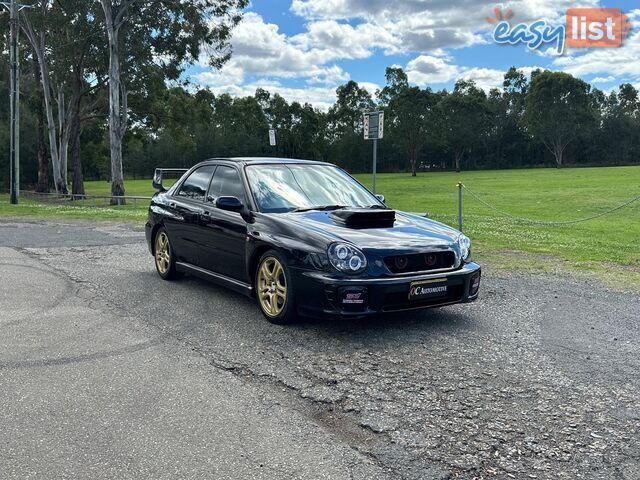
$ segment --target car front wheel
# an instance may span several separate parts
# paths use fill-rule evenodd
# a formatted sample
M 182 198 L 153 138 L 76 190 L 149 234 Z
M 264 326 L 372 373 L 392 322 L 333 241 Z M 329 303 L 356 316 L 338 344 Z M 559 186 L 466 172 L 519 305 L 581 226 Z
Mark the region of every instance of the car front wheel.
M 296 312 L 293 288 L 290 275 L 284 259 L 278 252 L 272 250 L 267 252 L 261 257 L 256 274 L 256 278 L 255 282 L 257 299 L 262 312 L 266 319 L 272 323 L 281 325 L 293 323 L 296 319 Z
M 178 273 L 175 266 L 175 259 L 171 243 L 164 227 L 163 227 L 158 230 L 155 239 L 154 251 L 155 265 L 158 273 L 163 280 L 172 280 L 178 277 Z

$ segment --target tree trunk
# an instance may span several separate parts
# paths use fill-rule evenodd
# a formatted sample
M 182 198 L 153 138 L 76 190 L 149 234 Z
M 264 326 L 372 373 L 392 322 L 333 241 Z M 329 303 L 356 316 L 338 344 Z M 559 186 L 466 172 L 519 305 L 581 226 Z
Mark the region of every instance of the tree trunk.
M 104 13 L 109 46 L 109 129 L 110 145 L 112 192 L 113 197 L 125 196 L 125 191 L 122 164 L 122 140 L 126 128 L 126 93 L 121 100 L 121 84 L 119 56 L 119 45 L 118 41 L 119 25 L 114 25 L 112 6 L 111 0 L 100 0 Z M 125 204 L 124 199 L 112 197 L 111 204 L 116 205 Z M 123 99 L 125 103 L 123 111 L 121 111 L 121 103 Z
M 410 153 L 411 177 L 416 177 L 417 175 L 417 151 L 413 148 Z
M 68 148 L 70 136 L 70 129 L 68 111 L 65 101 L 65 97 L 63 87 L 60 85 L 58 92 L 59 139 L 59 146 L 60 172 L 61 180 L 65 187 L 65 194 L 68 190 Z
M 458 174 L 461 170 L 461 162 L 463 155 L 464 151 L 460 151 L 455 153 L 455 169 Z
M 556 162 L 556 164 L 557 168 L 561 168 L 563 164 L 563 148 L 556 146 L 554 149 L 554 155 Z
M 564 150 L 566 146 L 566 142 L 564 145 L 561 141 L 553 141 L 549 147 L 546 143 L 547 148 L 550 150 L 554 157 L 556 164 L 556 168 L 561 168 L 563 164 L 563 156 Z
M 36 143 L 38 166 L 37 183 L 34 191 L 41 193 L 49 193 L 49 160 L 46 145 L 46 140 L 44 134 L 45 126 L 43 101 L 40 97 L 36 110 Z M 34 76 L 36 84 L 41 84 L 40 72 L 40 68 L 38 64 L 37 57 L 34 56 L 33 60 L 34 66 Z
M 81 145 L 80 141 L 81 129 L 81 119 L 80 121 L 81 108 L 82 80 L 76 75 L 73 87 L 72 100 L 70 106 L 70 143 L 73 169 L 72 186 L 72 195 L 85 195 L 83 180 L 83 176 L 81 158 Z
M 84 195 L 85 191 L 83 181 L 83 176 L 81 158 L 81 150 L 80 137 L 81 131 L 79 114 L 73 116 L 71 126 L 71 151 L 73 167 L 72 188 L 72 195 Z
M 62 179 L 57 144 L 57 139 L 51 94 L 51 85 L 48 64 L 46 63 L 45 52 L 44 37 L 41 31 L 37 37 L 27 16 L 23 16 L 22 20 L 23 29 L 36 55 L 40 69 L 40 79 L 42 84 L 44 96 L 44 106 L 46 114 L 49 144 L 55 189 L 57 193 L 67 193 L 67 188 Z

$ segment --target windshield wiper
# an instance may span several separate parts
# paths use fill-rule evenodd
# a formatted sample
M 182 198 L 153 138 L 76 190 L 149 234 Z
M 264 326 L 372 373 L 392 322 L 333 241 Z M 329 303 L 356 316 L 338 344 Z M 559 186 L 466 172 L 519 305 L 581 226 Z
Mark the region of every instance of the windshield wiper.
M 297 208 L 291 211 L 296 212 L 320 211 L 328 211 L 337 210 L 341 209 L 348 208 L 347 206 L 339 205 L 328 205 L 324 206 L 320 206 L 304 208 Z

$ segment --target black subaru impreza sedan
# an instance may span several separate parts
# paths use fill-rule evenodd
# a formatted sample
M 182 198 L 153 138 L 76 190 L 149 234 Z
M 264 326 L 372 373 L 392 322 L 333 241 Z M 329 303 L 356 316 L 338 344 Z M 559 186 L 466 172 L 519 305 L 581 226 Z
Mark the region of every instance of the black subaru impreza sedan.
M 170 169 L 157 169 L 153 184 L 159 191 L 151 200 L 146 236 L 159 276 L 169 281 L 185 273 L 197 275 L 255 298 L 268 321 L 279 324 L 291 323 L 298 315 L 352 317 L 440 306 L 472 301 L 478 297 L 481 273 L 480 266 L 472 262 L 470 240 L 457 230 L 422 216 L 392 210 L 384 204 L 384 198 L 373 194 L 342 169 L 324 162 L 268 158 L 231 158 L 206 160 L 187 171 L 168 189 L 163 186 L 163 178 Z

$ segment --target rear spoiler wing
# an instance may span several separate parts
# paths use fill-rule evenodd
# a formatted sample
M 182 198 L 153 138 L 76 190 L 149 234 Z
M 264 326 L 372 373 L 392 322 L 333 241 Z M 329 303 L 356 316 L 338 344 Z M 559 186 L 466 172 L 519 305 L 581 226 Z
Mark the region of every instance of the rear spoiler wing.
M 164 168 L 156 168 L 154 174 L 152 182 L 153 187 L 159 191 L 163 192 L 169 189 L 163 185 L 163 181 L 167 176 L 167 174 L 171 174 L 172 178 L 178 178 L 178 179 L 188 171 L 188 169 Z

